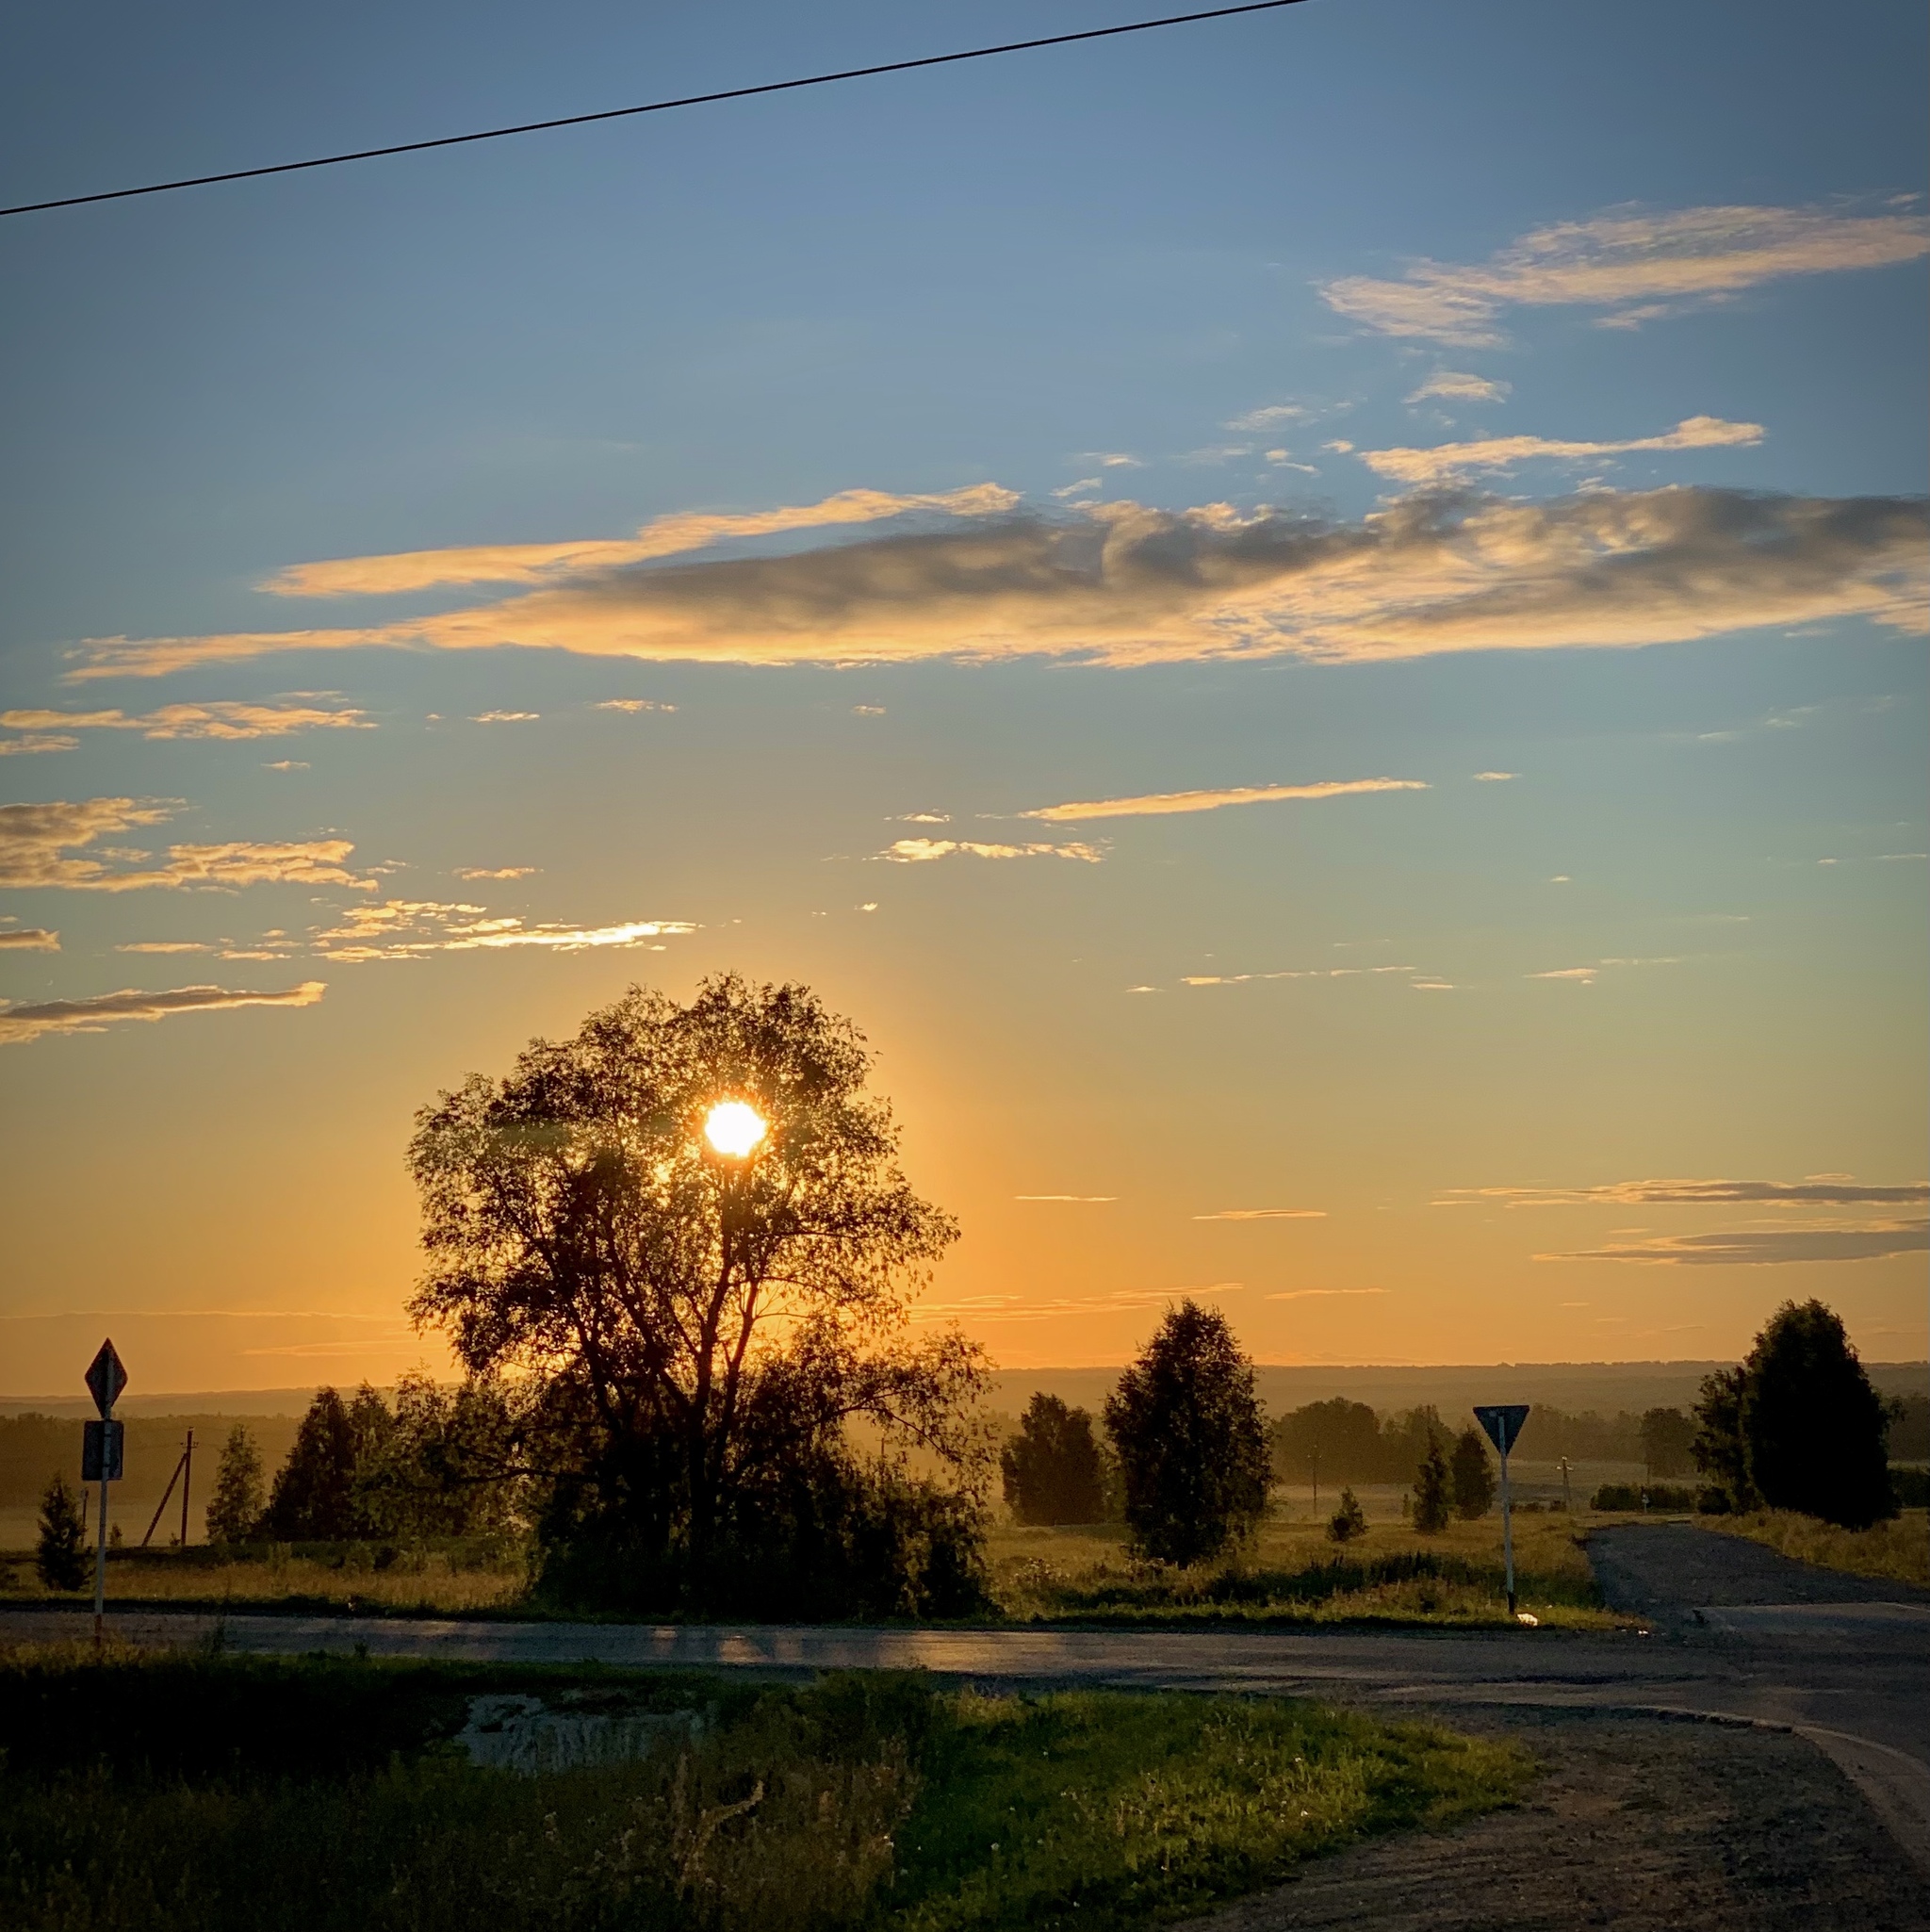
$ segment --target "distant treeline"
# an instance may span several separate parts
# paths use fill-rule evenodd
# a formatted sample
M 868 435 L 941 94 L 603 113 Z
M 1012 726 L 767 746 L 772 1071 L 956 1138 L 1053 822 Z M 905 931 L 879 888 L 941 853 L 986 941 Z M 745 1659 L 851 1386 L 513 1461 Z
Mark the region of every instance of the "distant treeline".
M 210 1493 L 218 1456 L 237 1418 L 216 1415 L 135 1416 L 125 1421 L 124 1480 L 114 1486 L 116 1502 L 152 1507 L 160 1498 L 175 1467 L 187 1432 L 193 1429 L 195 1441 L 192 1490 L 196 1509 Z M 0 1418 L 0 1509 L 37 1508 L 49 1479 L 58 1471 L 76 1486 L 80 1480 L 83 1419 L 28 1412 Z M 278 1468 L 294 1442 L 300 1423 L 297 1416 L 250 1416 L 245 1419 L 270 1469 Z

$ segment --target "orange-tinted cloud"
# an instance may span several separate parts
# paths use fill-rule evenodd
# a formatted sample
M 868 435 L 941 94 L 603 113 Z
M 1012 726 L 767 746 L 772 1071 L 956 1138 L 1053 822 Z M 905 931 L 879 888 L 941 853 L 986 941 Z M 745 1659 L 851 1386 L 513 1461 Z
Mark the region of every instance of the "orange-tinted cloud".
M 110 1023 L 124 1021 L 152 1022 L 182 1013 L 256 1006 L 305 1007 L 319 1001 L 325 991 L 325 982 L 308 981 L 287 990 L 254 992 L 202 985 L 155 993 L 130 990 L 90 997 L 0 1007 L 0 1044 L 22 1043 L 51 1033 L 99 1032 Z

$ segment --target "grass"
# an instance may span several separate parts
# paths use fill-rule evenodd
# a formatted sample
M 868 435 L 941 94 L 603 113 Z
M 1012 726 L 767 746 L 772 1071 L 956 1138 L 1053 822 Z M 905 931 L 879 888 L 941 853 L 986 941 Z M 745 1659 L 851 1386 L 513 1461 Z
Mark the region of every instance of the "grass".
M 1532 1769 L 1515 1747 L 1287 1702 L 1112 1693 L 988 1697 L 886 1675 L 832 1677 L 803 1687 L 712 1677 L 147 1655 L 48 1648 L 0 1654 L 0 1924 L 27 1932 L 646 1932 L 699 1926 L 720 1932 L 1017 1932 L 1022 1927 L 1124 1928 L 1177 1916 L 1285 1876 L 1299 1861 L 1380 1830 L 1440 1826 L 1512 1801 Z M 528 1777 L 473 1766 L 448 1743 L 474 1695 L 504 1690 L 700 1716 L 641 1760 Z
M 1701 1527 L 1758 1541 L 1800 1561 L 1848 1573 L 1930 1589 L 1930 1513 L 1914 1508 L 1890 1520 L 1861 1531 L 1846 1530 L 1794 1512 L 1768 1511 L 1741 1515 L 1697 1517 Z
M 990 1540 L 993 1596 L 1007 1619 L 1031 1622 L 1307 1624 L 1368 1623 L 1464 1627 L 1508 1624 L 1500 1517 L 1454 1522 L 1439 1535 L 1421 1537 L 1400 1519 L 1370 1521 L 1366 1533 L 1343 1547 L 1329 1541 L 1320 1523 L 1288 1521 L 1276 1513 L 1237 1560 L 1181 1572 L 1135 1560 L 1119 1529 L 999 1529 Z M 1615 1628 L 1621 1620 L 1605 1610 L 1572 1519 L 1561 1514 L 1517 1513 L 1513 1521 L 1518 1607 L 1546 1625 L 1583 1629 Z

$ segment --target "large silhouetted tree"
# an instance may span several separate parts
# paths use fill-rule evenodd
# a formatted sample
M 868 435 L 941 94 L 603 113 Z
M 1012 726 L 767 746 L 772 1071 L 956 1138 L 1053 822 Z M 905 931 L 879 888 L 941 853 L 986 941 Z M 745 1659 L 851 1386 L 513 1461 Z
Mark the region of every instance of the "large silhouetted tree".
M 1455 1510 L 1464 1519 L 1474 1520 L 1486 1514 L 1494 1502 L 1496 1481 L 1484 1435 L 1478 1428 L 1469 1427 L 1458 1437 L 1450 1464 L 1452 1495 Z
M 427 1272 L 412 1307 L 418 1320 L 449 1329 L 461 1360 L 476 1374 L 508 1373 L 530 1392 L 531 1465 L 552 1483 L 544 1533 L 563 1570 L 632 1600 L 701 1597 L 712 1603 L 748 1568 L 832 1560 L 830 1548 L 891 1544 L 919 1507 L 929 1519 L 912 1541 L 964 1519 L 904 1474 L 866 1479 L 847 1445 L 846 1424 L 862 1418 L 891 1443 L 920 1445 L 962 1480 L 973 1472 L 982 1355 L 954 1332 L 909 1339 L 907 1303 L 957 1229 L 906 1183 L 888 1104 L 864 1090 L 870 1061 L 858 1031 L 801 986 L 754 987 L 732 975 L 705 982 L 688 1007 L 636 988 L 564 1040 L 534 1040 L 502 1081 L 476 1076 L 420 1113 L 410 1158 L 423 1205 Z M 768 1131 L 745 1154 L 720 1154 L 704 1133 L 711 1109 L 729 1101 L 753 1108 Z
M 212 1496 L 207 1506 L 205 1518 L 208 1540 L 217 1543 L 244 1542 L 255 1533 L 263 1511 L 262 1457 L 246 1425 L 237 1421 L 231 1430 L 220 1456 Z
M 1169 1312 L 1139 1360 L 1126 1370 L 1104 1412 L 1120 1462 L 1127 1523 L 1137 1546 L 1157 1559 L 1187 1565 L 1218 1555 L 1258 1525 L 1272 1478 L 1268 1435 L 1251 1363 L 1240 1351 L 1223 1316 L 1187 1300 Z
M 1759 1334 L 1745 1365 L 1742 1419 L 1752 1480 L 1767 1505 L 1814 1515 L 1846 1527 L 1862 1528 L 1896 1513 L 1886 1451 L 1887 1414 L 1836 1314 L 1820 1302 L 1783 1304 Z

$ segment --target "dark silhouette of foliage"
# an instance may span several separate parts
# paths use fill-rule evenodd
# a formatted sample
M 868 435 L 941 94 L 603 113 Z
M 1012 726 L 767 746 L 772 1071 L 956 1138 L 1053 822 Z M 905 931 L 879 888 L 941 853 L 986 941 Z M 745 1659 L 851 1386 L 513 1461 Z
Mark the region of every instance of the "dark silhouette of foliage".
M 274 1482 L 262 1524 L 264 1534 L 283 1542 L 344 1540 L 360 1533 L 354 1494 L 358 1451 L 356 1417 L 333 1387 L 319 1391 L 303 1419 L 295 1444 Z
M 1756 1508 L 1759 1500 L 1750 1475 L 1748 1451 L 1742 1420 L 1746 1383 L 1744 1368 L 1716 1370 L 1703 1380 L 1693 1414 L 1696 1430 L 1691 1450 L 1698 1469 L 1712 1480 L 1709 1488 L 1723 1498 L 1724 1510 L 1745 1512 Z
M 57 1472 L 47 1483 L 41 1501 L 35 1569 L 46 1588 L 75 1591 L 87 1581 L 86 1523 L 81 1498 L 69 1484 L 64 1474 Z
M 1863 1528 L 1896 1514 L 1885 1443 L 1887 1414 L 1844 1331 L 1840 1318 L 1818 1300 L 1783 1303 L 1759 1335 L 1745 1364 L 1742 1419 L 1751 1478 L 1768 1506 L 1801 1512 L 1847 1528 Z
M 1464 1519 L 1474 1520 L 1485 1515 L 1493 1505 L 1496 1492 L 1496 1478 L 1484 1435 L 1478 1428 L 1468 1427 L 1457 1439 L 1450 1465 L 1452 1497 L 1455 1510 Z
M 889 1105 L 864 1091 L 870 1062 L 859 1034 L 803 987 L 753 987 L 732 974 L 706 982 L 687 1007 L 639 988 L 587 1020 L 574 1040 L 532 1042 L 503 1081 L 476 1076 L 420 1113 L 409 1158 L 422 1203 L 428 1269 L 412 1308 L 418 1321 L 447 1328 L 471 1374 L 514 1376 L 526 1394 L 516 1428 L 523 1467 L 541 1484 L 537 1517 L 550 1587 L 668 1610 L 730 1599 L 749 1550 L 763 1564 L 826 1539 L 859 1558 L 881 1547 L 854 1527 L 891 1509 L 944 1513 L 899 1470 L 875 1482 L 853 1457 L 845 1425 L 861 1419 L 880 1431 L 889 1457 L 917 1447 L 934 1457 L 961 1497 L 981 1481 L 985 1452 L 972 1413 L 984 1378 L 982 1351 L 952 1331 L 911 1341 L 906 1306 L 957 1231 L 950 1219 L 913 1193 L 899 1169 Z M 726 1099 L 749 1105 L 769 1126 L 765 1139 L 743 1159 L 718 1155 L 702 1136 L 709 1109 Z
M 1271 1473 L 1264 1416 L 1257 1398 L 1251 1365 L 1241 1352 L 1223 1316 L 1186 1300 L 1168 1313 L 1138 1362 L 1125 1371 L 1104 1414 L 1118 1454 L 1123 1479 L 1125 1517 L 1137 1547 L 1156 1559 L 1185 1565 L 1210 1559 L 1251 1532 L 1264 1512 Z
M 1103 1454 L 1088 1413 L 1041 1391 L 1034 1395 L 1017 1434 L 1008 1439 L 1001 1454 L 1004 1497 L 1020 1523 L 1029 1525 L 1095 1524 L 1106 1514 L 1105 1472 Z
M 1412 1519 L 1415 1530 L 1422 1534 L 1438 1533 L 1448 1526 L 1450 1512 L 1450 1482 L 1448 1466 L 1438 1441 L 1430 1444 L 1417 1469 L 1413 1495 Z
M 1656 1480 L 1688 1475 L 1694 1466 L 1693 1449 L 1695 1424 L 1679 1408 L 1657 1407 L 1645 1411 L 1641 1419 L 1642 1454 L 1647 1475 Z
M 1344 1544 L 1366 1532 L 1367 1525 L 1365 1513 L 1350 1487 L 1342 1487 L 1338 1509 L 1329 1522 L 1327 1533 L 1330 1539 L 1337 1544 Z
M 243 1543 L 254 1535 L 264 1508 L 262 1457 L 246 1426 L 237 1422 L 233 1426 L 220 1454 L 213 1491 L 206 1510 L 206 1530 L 209 1540 L 216 1543 Z
M 1372 1407 L 1341 1397 L 1302 1406 L 1275 1421 L 1271 1433 L 1276 1474 L 1284 1481 L 1370 1482 L 1380 1479 L 1385 1459 L 1380 1421 Z

